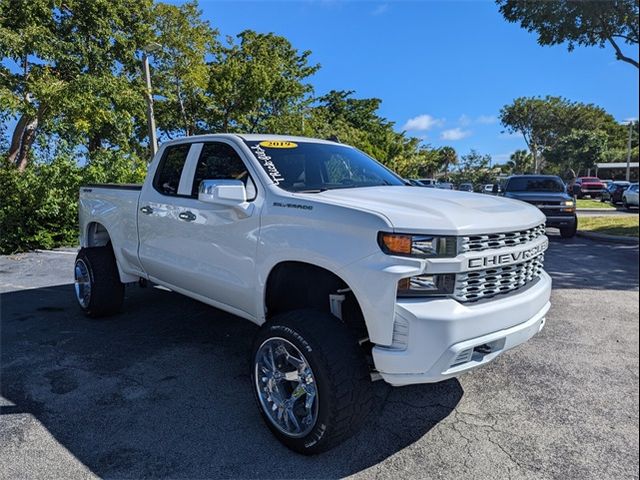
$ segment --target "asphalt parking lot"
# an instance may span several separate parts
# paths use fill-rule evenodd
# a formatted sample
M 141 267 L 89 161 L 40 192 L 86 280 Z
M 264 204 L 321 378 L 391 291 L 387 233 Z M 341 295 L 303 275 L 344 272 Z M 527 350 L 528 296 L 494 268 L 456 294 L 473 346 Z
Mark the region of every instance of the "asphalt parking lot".
M 638 247 L 601 243 L 581 238 L 565 241 L 552 234 L 546 265 L 554 280 L 553 304 L 545 329 L 528 343 L 504 355 L 485 368 L 443 383 L 394 389 L 376 382 L 377 407 L 366 428 L 345 444 L 325 454 L 313 457 L 298 456 L 281 446 L 262 424 L 252 399 L 248 371 L 248 353 L 255 325 L 159 288 L 128 287 L 125 313 L 100 321 L 84 318 L 75 304 L 71 279 L 73 252 L 37 253 L 0 258 L 1 317 L 0 344 L 0 478 L 307 478 L 357 477 L 362 478 L 548 478 L 605 479 L 638 478 Z

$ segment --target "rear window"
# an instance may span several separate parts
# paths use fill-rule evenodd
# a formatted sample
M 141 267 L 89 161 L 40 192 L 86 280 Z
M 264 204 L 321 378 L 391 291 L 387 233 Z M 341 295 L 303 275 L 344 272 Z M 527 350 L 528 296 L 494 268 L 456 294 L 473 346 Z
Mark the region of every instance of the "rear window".
M 514 178 L 510 179 L 506 187 L 506 192 L 538 192 L 561 193 L 565 191 L 565 185 L 559 177 L 522 177 L 520 178 Z
M 599 179 L 595 177 L 585 177 L 581 179 L 584 182 L 590 182 L 601 183 L 600 179 Z

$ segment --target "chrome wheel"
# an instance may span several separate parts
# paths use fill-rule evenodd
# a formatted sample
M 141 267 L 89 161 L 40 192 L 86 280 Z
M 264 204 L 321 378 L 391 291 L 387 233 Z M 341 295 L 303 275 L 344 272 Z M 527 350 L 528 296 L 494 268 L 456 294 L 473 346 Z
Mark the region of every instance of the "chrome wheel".
M 272 424 L 285 435 L 292 437 L 302 437 L 308 434 L 315 426 L 318 416 L 318 397 L 315 377 L 306 359 L 297 347 L 284 338 L 274 337 L 263 342 L 258 349 L 254 361 L 254 368 L 255 386 L 261 407 Z
M 82 308 L 88 308 L 91 296 L 91 280 L 89 270 L 87 266 L 83 260 L 77 260 L 75 265 L 74 274 L 74 280 L 76 297 L 78 302 Z

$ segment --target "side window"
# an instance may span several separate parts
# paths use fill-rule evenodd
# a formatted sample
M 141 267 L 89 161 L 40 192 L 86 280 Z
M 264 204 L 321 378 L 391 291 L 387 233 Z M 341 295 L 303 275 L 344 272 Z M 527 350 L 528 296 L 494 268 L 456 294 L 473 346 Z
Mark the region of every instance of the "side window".
M 159 192 L 165 195 L 177 195 L 181 176 L 184 165 L 191 145 L 189 144 L 182 144 L 174 146 L 168 147 L 165 151 L 163 156 L 159 163 L 153 184 L 154 188 Z
M 240 180 L 244 182 L 246 188 L 248 200 L 254 200 L 256 196 L 256 188 L 243 161 L 234 149 L 227 143 L 204 143 L 197 165 L 192 188 L 192 197 L 197 198 L 200 184 L 203 180 Z

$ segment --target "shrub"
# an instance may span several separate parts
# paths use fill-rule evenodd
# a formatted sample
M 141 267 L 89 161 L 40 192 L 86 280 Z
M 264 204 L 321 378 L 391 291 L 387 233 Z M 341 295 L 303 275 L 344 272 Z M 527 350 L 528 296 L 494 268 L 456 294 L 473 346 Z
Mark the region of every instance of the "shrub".
M 113 182 L 138 183 L 144 178 L 145 163 L 119 152 L 104 151 L 88 164 L 81 166 L 70 156 L 58 156 L 52 162 L 31 164 L 22 174 L 13 166 L 5 164 L 0 165 L 0 235 L 0 253 L 7 254 L 39 248 L 46 249 L 77 244 L 78 234 L 78 220 L 77 205 L 80 186 L 87 183 Z

